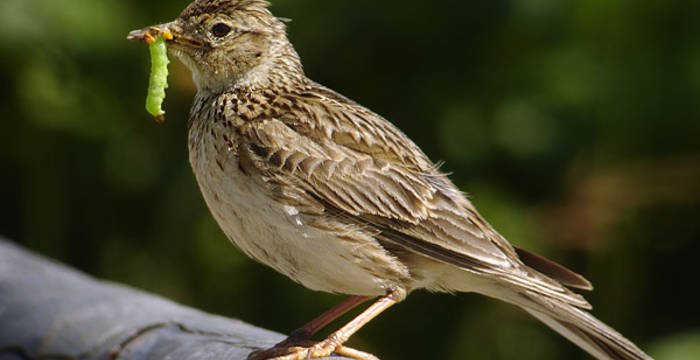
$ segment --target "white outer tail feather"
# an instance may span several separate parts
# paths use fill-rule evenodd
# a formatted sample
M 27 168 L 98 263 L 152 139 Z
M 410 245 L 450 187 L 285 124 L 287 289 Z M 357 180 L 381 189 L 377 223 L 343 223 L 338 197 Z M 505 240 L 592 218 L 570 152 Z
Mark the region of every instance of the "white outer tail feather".
M 598 359 L 604 360 L 608 360 L 612 359 L 609 355 L 601 351 L 597 346 L 593 346 L 591 343 L 581 338 L 580 334 L 577 334 L 570 330 L 554 319 L 544 314 L 528 308 L 523 308 L 523 309 L 542 322 L 593 356 Z
M 598 359 L 603 360 L 652 360 L 652 358 L 639 349 L 635 345 L 620 334 L 585 311 L 567 303 L 527 291 L 526 293 L 517 294 L 514 298 L 504 300 L 519 306 L 560 334 Z

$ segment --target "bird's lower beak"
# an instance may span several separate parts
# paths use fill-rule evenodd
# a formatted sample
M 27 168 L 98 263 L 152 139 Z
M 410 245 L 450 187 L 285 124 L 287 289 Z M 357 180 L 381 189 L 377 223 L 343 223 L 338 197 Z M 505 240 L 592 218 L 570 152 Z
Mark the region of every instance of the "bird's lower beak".
M 185 35 L 181 26 L 175 21 L 172 22 L 158 25 L 150 26 L 146 28 L 131 31 L 127 36 L 127 40 L 137 41 L 141 41 L 152 44 L 159 35 L 165 40 L 167 45 L 177 45 L 195 48 L 200 48 L 204 45 L 201 41 Z

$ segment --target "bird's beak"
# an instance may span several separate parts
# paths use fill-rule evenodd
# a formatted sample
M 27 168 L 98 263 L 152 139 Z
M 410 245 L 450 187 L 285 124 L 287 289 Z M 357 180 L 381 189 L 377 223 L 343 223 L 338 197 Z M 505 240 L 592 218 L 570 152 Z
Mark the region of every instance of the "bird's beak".
M 158 36 L 161 36 L 169 46 L 171 45 L 195 48 L 200 48 L 204 45 L 201 41 L 185 35 L 182 26 L 176 21 L 158 25 L 150 26 L 146 28 L 131 31 L 127 36 L 127 40 L 138 41 L 142 41 L 148 44 L 153 43 Z

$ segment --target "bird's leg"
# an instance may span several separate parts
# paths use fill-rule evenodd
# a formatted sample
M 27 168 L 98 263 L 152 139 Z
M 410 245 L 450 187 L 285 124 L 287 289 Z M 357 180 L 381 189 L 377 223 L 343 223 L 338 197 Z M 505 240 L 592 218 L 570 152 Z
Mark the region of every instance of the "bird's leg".
M 313 335 L 328 324 L 363 302 L 370 298 L 367 296 L 351 296 L 335 306 L 291 333 L 286 339 L 267 350 L 251 354 L 248 359 L 251 360 L 258 360 L 267 359 L 281 354 L 288 353 L 293 349 L 304 347 L 311 347 L 316 343 L 309 340 Z
M 343 355 L 364 360 L 376 360 L 377 358 L 370 354 L 345 347 L 341 345 L 363 326 L 389 307 L 402 300 L 405 296 L 405 292 L 401 291 L 392 291 L 376 301 L 356 317 L 338 330 L 331 334 L 324 340 L 308 347 L 294 347 L 282 348 L 277 346 L 272 349 L 259 353 L 255 353 L 250 356 L 248 360 L 260 360 L 264 359 L 277 360 L 301 360 L 311 358 L 318 358 L 327 356 L 334 352 Z M 364 300 L 350 298 L 326 313 L 332 313 L 327 316 L 330 320 L 326 319 L 316 322 L 317 319 L 308 324 L 310 329 L 319 329 L 333 319 L 330 319 L 334 314 L 336 318 L 341 314 L 336 315 L 332 312 L 338 308 L 338 312 L 345 307 L 347 307 L 346 311 L 360 303 Z
M 300 328 L 291 333 L 288 338 L 289 340 L 296 339 L 307 340 L 317 332 L 324 327 L 353 308 L 369 299 L 369 296 L 351 296 L 316 318 L 312 320 Z

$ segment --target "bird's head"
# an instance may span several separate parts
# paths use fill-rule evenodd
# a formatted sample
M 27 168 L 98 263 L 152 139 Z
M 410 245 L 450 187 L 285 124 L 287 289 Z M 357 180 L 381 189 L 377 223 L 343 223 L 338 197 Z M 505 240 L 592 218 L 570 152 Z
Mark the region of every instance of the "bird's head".
M 294 82 L 304 77 L 298 57 L 286 36 L 286 28 L 283 20 L 276 17 L 268 10 L 269 2 L 262 0 L 196 0 L 185 9 L 177 19 L 171 22 L 133 31 L 129 34 L 128 39 L 135 40 L 146 40 L 168 31 L 173 36 L 164 37 L 170 54 L 175 54 L 192 72 L 199 91 L 216 92 L 238 87 L 257 88 L 268 86 L 272 82 Z

